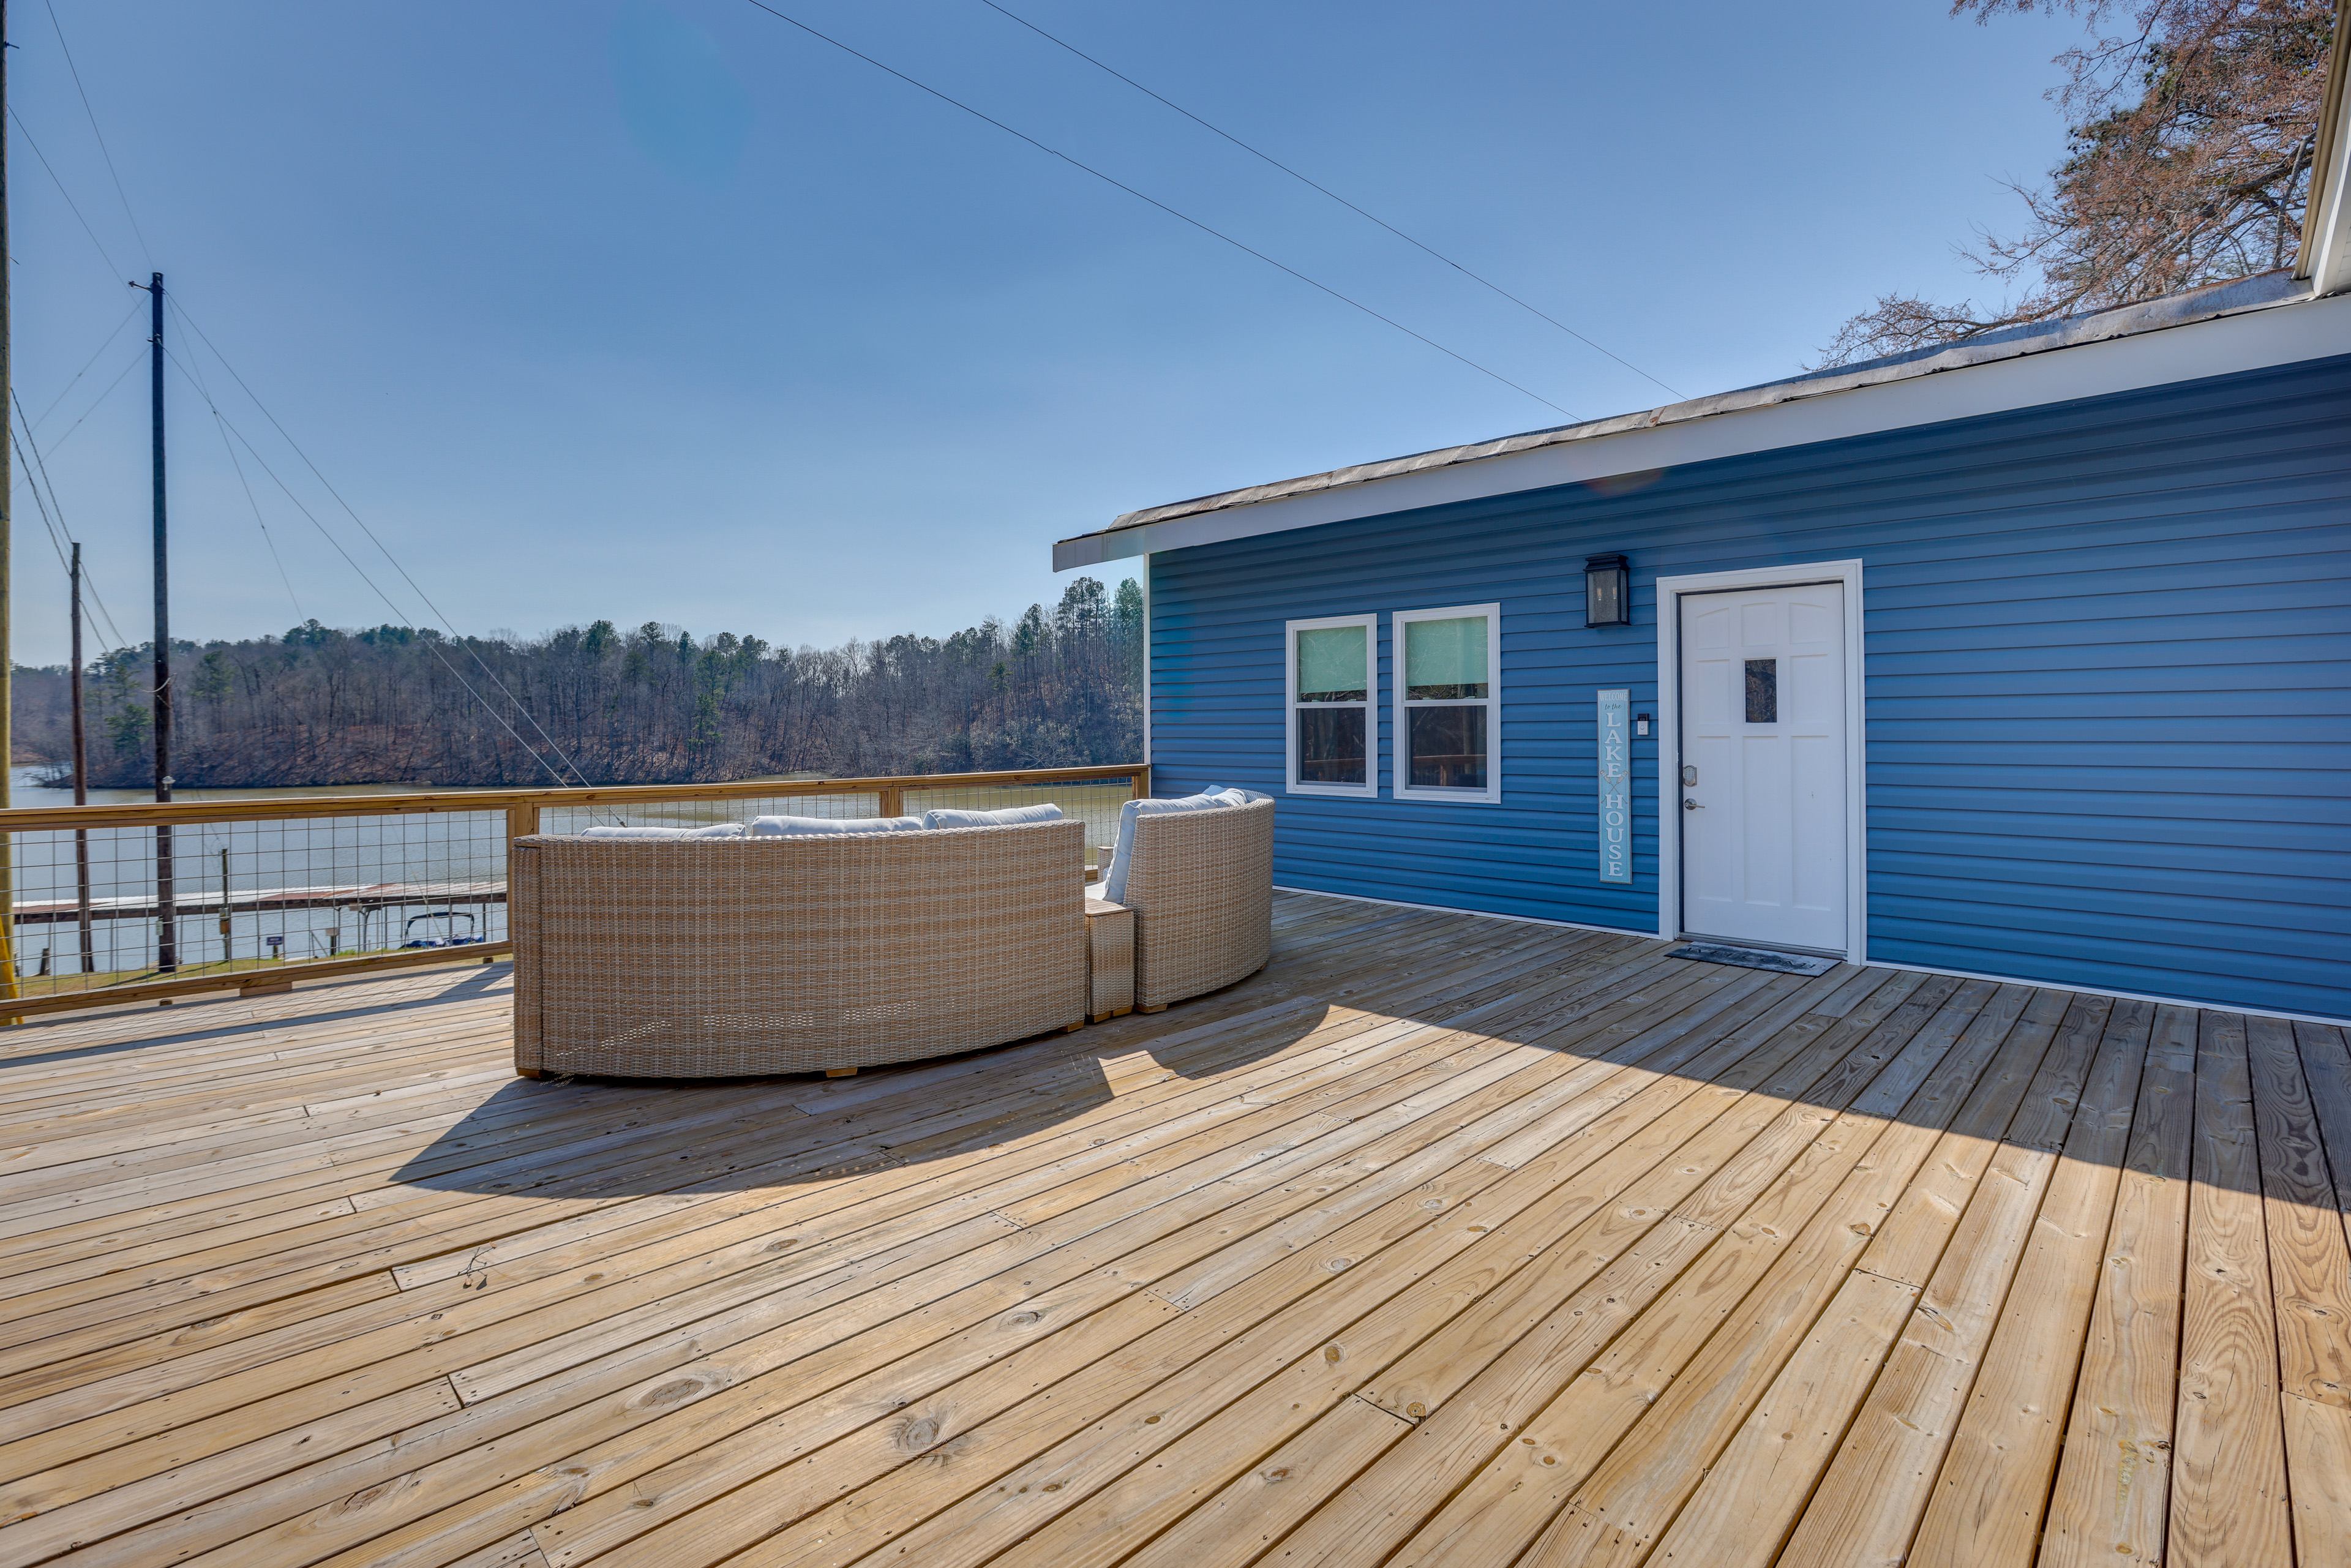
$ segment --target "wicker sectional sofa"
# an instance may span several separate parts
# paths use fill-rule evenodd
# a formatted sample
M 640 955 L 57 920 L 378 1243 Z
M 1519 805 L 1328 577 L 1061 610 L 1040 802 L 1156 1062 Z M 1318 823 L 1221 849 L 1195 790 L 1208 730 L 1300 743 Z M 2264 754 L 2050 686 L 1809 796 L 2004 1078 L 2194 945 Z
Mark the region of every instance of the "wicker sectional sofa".
M 1121 906 L 1093 901 L 1084 877 L 1086 824 L 1074 819 L 992 826 L 721 838 L 531 836 L 515 840 L 509 862 L 509 924 L 515 946 L 516 1067 L 521 1074 L 698 1079 L 852 1070 L 975 1051 L 1129 1010 L 1147 1011 L 1235 983 L 1264 966 L 1270 954 L 1273 801 L 1259 798 L 1246 805 L 1134 816 L 1124 843 Z
M 509 867 L 510 925 L 516 950 L 516 1063 L 520 1073 L 700 1078 L 827 1071 L 963 1052 L 1081 1023 L 1088 1009 L 1083 822 L 1075 819 L 1023 825 L 819 837 L 639 841 L 541 835 L 516 840 Z
M 1270 956 L 1274 801 L 1261 798 L 1248 804 L 1211 811 L 1138 816 L 1134 825 L 1132 857 L 1118 902 L 1134 911 L 1134 1005 L 1145 1012 L 1235 983 L 1264 967 Z

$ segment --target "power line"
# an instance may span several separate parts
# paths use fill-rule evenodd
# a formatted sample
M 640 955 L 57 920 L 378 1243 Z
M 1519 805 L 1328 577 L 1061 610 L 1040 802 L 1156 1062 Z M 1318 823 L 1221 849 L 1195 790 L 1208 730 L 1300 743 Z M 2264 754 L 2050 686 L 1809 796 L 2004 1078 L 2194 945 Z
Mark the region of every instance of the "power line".
M 182 319 L 185 322 L 220 362 L 256 407 L 301 459 L 355 523 L 393 568 L 443 622 L 443 629 L 452 639 L 465 643 L 470 655 L 493 683 L 547 743 L 548 747 L 570 770 L 582 787 L 586 787 L 589 781 L 577 767 L 530 713 L 528 707 L 507 688 L 468 640 L 457 637 L 453 629 L 447 625 L 446 619 L 405 569 L 365 524 L 319 469 L 285 429 L 282 424 L 254 392 L 217 348 L 187 313 L 183 303 L 175 296 L 171 302 L 177 308 Z M 252 455 L 264 470 L 303 514 L 320 532 L 346 560 L 367 585 L 404 622 L 410 618 L 375 583 L 324 527 L 300 502 L 259 454 L 240 432 L 235 432 L 233 424 L 217 406 L 203 382 L 199 367 L 193 371 L 174 354 L 166 350 L 166 356 L 197 391 L 198 394 L 214 416 L 219 426 L 224 430 L 225 445 L 228 433 L 234 433 L 237 441 L 245 444 L 248 453 Z M 566 784 L 563 775 L 545 760 L 497 711 L 463 675 L 449 660 L 435 643 L 434 646 L 434 652 L 454 677 L 507 731 L 536 763 L 544 768 L 553 776 L 559 786 Z M 99 239 L 94 230 L 73 200 L 64 183 L 41 152 L 12 106 L 10 110 L 10 115 L 27 143 L 31 147 L 70 208 L 106 263 L 110 273 L 119 276 L 120 269 L 113 264 L 102 243 Z M 89 101 L 86 91 L 82 91 L 78 71 L 73 66 L 68 49 L 67 56 L 69 68 L 72 71 L 94 134 L 98 141 L 114 183 L 118 196 L 121 200 L 126 214 L 140 240 L 144 254 L 146 247 L 146 243 L 129 202 L 112 162 L 110 152 L 106 149 L 102 134 L 98 126 L 93 110 Z M 260 527 L 274 560 L 277 565 L 281 579 L 285 583 L 299 614 L 298 598 L 294 595 L 289 578 L 286 575 L 282 561 L 278 559 L 265 523 L 261 519 L 257 505 L 251 494 L 249 484 L 245 484 L 249 502 L 253 503 L 256 523 Z M 114 388 L 128 374 L 130 366 L 126 368 L 109 387 L 72 427 L 68 427 L 68 435 L 86 419 Z M 237 468 L 241 483 L 246 483 L 242 466 L 236 460 L 234 446 L 229 446 L 233 465 Z M 66 48 L 60 26 L 57 30 L 61 49 Z M 57 21 L 52 5 L 49 9 L 54 26 Z M 119 324 L 115 331 L 121 330 Z M 60 436 L 60 443 L 66 437 Z M 133 315 L 137 311 L 134 305 Z M 96 592 L 93 587 L 93 599 Z
M 54 450 L 64 443 L 105 401 L 140 362 L 146 353 L 147 346 L 142 342 L 137 346 L 133 355 L 118 375 L 89 404 L 68 429 L 50 444 L 50 450 Z
M 89 120 L 123 208 L 152 271 L 153 270 L 152 256 L 96 120 L 95 114 L 63 34 L 52 0 L 45 0 L 55 31 Z
M 251 507 L 255 519 L 294 608 L 298 624 L 307 619 L 268 530 L 227 432 L 225 421 L 215 413 L 215 425 Z
M 365 584 L 403 622 L 410 621 L 410 616 L 374 580 L 317 517 L 308 510 L 253 445 L 204 392 L 201 383 L 181 362 L 178 356 L 168 349 L 164 351 L 167 358 L 194 390 L 221 425 L 240 442 L 270 478 L 313 526 L 343 558 Z M 493 705 L 468 681 L 441 649 L 438 640 L 424 639 L 435 655 L 454 677 L 494 720 L 497 722 L 534 762 L 550 773 L 559 787 L 568 787 L 562 773 L 525 739 Z M 572 771 L 584 786 L 586 781 L 576 767 L 572 767 Z M 568 766 L 571 766 L 569 758 L 558 749 L 557 754 Z M 473 654 L 477 663 L 481 663 L 478 653 Z M 226 361 L 223 360 L 224 368 L 227 368 Z M 529 717 L 526 709 L 525 717 Z
M 1489 279 L 1257 148 L 1009 10 L 992 0 L 979 0 L 983 5 L 1124 83 L 1308 186 L 1468 277 L 1473 280 L 1681 399 L 1687 395 Z
M 55 491 L 53 477 L 47 474 L 44 455 L 27 427 L 20 439 L 14 424 L 9 434 L 16 447 L 20 466 L 26 471 L 27 482 L 62 566 L 70 571 L 60 534 L 66 542 L 72 542 L 71 531 L 65 519 L 61 502 Z M 87 566 L 83 574 L 93 603 L 115 638 L 115 646 L 124 645 L 120 633 L 99 599 Z M 18 422 L 22 422 L 25 411 L 12 386 L 10 392 Z M 49 492 L 46 504 L 42 499 L 41 490 L 45 485 Z M 31 463 L 23 462 L 26 449 L 31 453 Z M 50 525 L 50 513 L 54 510 L 56 522 Z M 101 652 L 107 651 L 101 641 Z
M 9 117 L 44 167 L 105 262 L 110 274 L 119 277 L 122 270 L 116 267 L 87 219 L 74 202 L 63 182 L 30 134 L 12 104 L 9 108 Z
M 1355 299 L 1101 171 L 1040 141 L 966 103 L 924 83 L 758 0 L 746 0 L 750 5 L 1094 177 L 1352 307 L 1574 421 L 1579 417 L 1555 402 Z
M 507 686 L 468 640 L 458 638 L 448 617 L 350 506 L 248 385 L 188 312 L 183 302 L 178 305 L 180 317 L 262 413 L 346 514 L 432 612 L 443 630 L 454 640 L 464 643 L 471 657 L 494 686 L 505 696 L 585 788 L 590 782 L 522 701 Z M 203 393 L 210 405 L 209 393 Z M 287 487 L 279 480 L 281 490 Z M 253 450 L 248 441 L 246 449 Z
M 45 409 L 42 416 L 27 426 L 28 433 L 43 423 L 112 343 L 122 329 L 138 312 L 138 304 L 134 302 L 130 310 L 110 333 L 81 368 Z

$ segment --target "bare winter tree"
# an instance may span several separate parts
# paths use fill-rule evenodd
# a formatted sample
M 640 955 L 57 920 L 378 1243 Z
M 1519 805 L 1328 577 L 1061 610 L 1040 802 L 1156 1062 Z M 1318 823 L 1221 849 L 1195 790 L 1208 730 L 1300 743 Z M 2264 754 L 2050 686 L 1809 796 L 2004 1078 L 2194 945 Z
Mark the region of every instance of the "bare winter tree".
M 2071 125 L 2066 155 L 2043 188 L 2014 187 L 2026 204 L 2028 223 L 2015 236 L 1984 235 L 1961 253 L 1980 272 L 2015 291 L 1997 306 L 1943 304 L 1894 293 L 1844 323 L 1820 358 L 1823 368 L 1966 340 L 1998 329 L 2150 299 L 2188 287 L 2253 275 L 2291 264 L 2298 242 L 2335 22 L 2335 0 L 2138 0 L 2134 9 L 2126 0 L 1954 0 L 1951 12 L 1986 22 L 2003 13 L 2062 10 L 2083 16 L 2093 41 L 2056 57 L 2067 79 L 2051 93 Z
M 185 786 L 227 787 L 426 781 L 488 786 L 556 782 L 704 782 L 804 771 L 846 776 L 1123 763 L 1141 758 L 1141 589 L 1129 580 L 1112 596 L 1099 580 L 1080 577 L 1052 612 L 1033 605 L 1010 627 L 992 619 L 943 639 L 907 635 L 827 649 L 772 649 L 760 639 L 722 632 L 702 640 L 656 622 L 625 632 L 606 620 L 525 641 L 507 634 L 451 641 L 435 631 L 391 625 L 349 632 L 309 622 L 278 637 L 173 646 L 175 679 L 188 698 L 176 713 L 175 774 Z M 124 788 L 147 777 L 149 652 L 141 646 L 103 653 L 86 673 L 92 782 Z M 66 669 L 17 669 L 16 689 L 17 759 L 61 768 L 69 757 Z

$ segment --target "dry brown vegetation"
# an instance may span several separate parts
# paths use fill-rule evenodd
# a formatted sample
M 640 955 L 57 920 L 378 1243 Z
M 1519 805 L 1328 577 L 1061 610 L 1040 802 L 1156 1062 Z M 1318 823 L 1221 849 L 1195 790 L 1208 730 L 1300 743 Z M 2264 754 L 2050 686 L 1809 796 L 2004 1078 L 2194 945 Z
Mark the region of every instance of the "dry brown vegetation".
M 702 782 L 802 771 L 845 776 L 1135 762 L 1140 758 L 1142 594 L 1130 580 L 1113 597 L 1093 579 L 1078 579 L 1053 612 L 1035 605 L 1009 626 L 993 618 L 942 640 L 911 635 L 793 651 L 728 632 L 700 639 L 657 622 L 623 632 L 606 621 L 529 638 L 446 638 L 428 629 L 334 630 L 312 621 L 281 636 L 175 648 L 174 777 L 182 787 L 282 787 L 365 782 L 495 785 Z M 143 644 L 102 654 L 86 675 L 92 784 L 137 789 L 152 783 L 150 651 Z M 66 670 L 17 670 L 17 759 L 64 768 L 70 756 Z
M 2298 240 L 2335 23 L 2335 0 L 1954 0 L 1952 13 L 1987 22 L 2005 13 L 2065 11 L 2083 16 L 2092 40 L 2056 57 L 2066 79 L 2051 93 L 2071 126 L 2066 155 L 2043 187 L 2015 186 L 2028 211 L 2024 228 L 2011 235 L 1984 234 L 1960 252 L 1981 274 L 2015 291 L 1997 305 L 1947 304 L 1894 292 L 1844 323 L 1821 357 L 1827 367 L 1970 339 L 1998 329 L 2142 301 L 2199 285 L 2250 276 L 2292 264 Z

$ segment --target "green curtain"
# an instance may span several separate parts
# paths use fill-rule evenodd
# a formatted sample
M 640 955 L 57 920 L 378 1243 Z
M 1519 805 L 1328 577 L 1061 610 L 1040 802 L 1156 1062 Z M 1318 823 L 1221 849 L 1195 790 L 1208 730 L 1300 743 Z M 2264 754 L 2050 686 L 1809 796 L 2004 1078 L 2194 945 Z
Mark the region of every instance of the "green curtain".
M 1484 686 L 1488 680 L 1488 632 L 1487 616 L 1405 622 L 1407 688 Z
M 1368 651 L 1365 627 L 1358 625 L 1302 630 L 1297 632 L 1298 690 L 1301 700 L 1362 700 L 1368 692 Z

